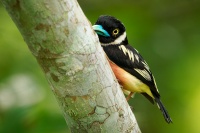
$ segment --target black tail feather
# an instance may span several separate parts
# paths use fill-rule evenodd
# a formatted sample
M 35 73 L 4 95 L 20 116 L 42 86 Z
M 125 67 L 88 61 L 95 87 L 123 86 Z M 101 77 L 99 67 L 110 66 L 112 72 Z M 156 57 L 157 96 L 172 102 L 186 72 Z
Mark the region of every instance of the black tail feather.
M 153 105 L 154 103 L 154 101 L 152 97 L 151 97 L 146 93 L 140 93 L 147 98 Z
M 164 117 L 167 123 L 172 123 L 172 120 L 169 115 L 166 109 L 159 98 L 155 98 L 155 102 L 156 102 L 160 110 L 161 110 Z

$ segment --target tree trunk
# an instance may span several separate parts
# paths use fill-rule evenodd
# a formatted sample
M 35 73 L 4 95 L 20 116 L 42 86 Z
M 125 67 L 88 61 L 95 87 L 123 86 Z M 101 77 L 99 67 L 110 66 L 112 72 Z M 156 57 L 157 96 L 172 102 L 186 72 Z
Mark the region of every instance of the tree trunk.
M 120 133 L 124 132 L 129 133 L 141 133 L 135 118 L 123 94 L 117 81 L 114 76 L 106 59 L 103 51 L 99 43 L 98 38 L 87 19 L 83 13 L 76 0 L 1 0 L 13 20 L 17 26 L 32 53 L 35 57 L 43 70 L 55 96 L 63 112 L 66 121 L 72 133 L 78 132 L 83 133 L 85 132 Z

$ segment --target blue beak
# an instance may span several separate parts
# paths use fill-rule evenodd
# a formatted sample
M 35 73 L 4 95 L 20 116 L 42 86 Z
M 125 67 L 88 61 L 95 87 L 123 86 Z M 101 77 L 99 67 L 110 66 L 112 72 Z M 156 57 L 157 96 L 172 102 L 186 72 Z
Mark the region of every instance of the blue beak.
M 104 29 L 103 28 L 101 25 L 94 25 L 92 26 L 95 32 L 99 35 L 107 37 L 110 37 L 109 33 Z

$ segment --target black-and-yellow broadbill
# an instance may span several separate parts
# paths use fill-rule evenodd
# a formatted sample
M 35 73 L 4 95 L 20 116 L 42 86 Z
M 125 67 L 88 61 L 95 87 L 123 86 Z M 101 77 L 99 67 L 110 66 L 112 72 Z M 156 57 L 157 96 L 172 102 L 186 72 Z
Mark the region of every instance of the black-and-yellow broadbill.
M 111 67 L 118 81 L 122 86 L 123 87 L 122 89 L 129 92 L 127 99 L 128 100 L 134 93 L 135 92 L 140 93 L 143 95 L 152 103 L 156 102 L 164 117 L 167 123 L 171 123 L 172 121 L 166 109 L 162 103 L 160 99 L 160 95 L 158 91 L 154 76 L 153 75 L 147 63 L 146 62 L 137 50 L 130 45 L 129 45 L 126 33 L 126 30 L 123 24 L 117 19 L 111 16 L 103 15 L 98 18 L 98 19 L 93 28 L 97 34 L 102 47 L 106 54 Z

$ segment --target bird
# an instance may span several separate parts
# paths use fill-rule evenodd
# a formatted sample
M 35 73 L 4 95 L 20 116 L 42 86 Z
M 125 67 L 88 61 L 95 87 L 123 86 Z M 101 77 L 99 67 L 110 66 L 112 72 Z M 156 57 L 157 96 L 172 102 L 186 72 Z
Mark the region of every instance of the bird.
M 128 43 L 128 37 L 127 39 L 126 29 L 124 25 L 121 21 L 114 17 L 109 15 L 100 15 L 95 24 L 92 26 L 97 35 L 98 35 L 99 41 L 108 59 L 108 61 L 119 83 L 122 87 L 122 91 L 123 90 L 130 93 L 127 97 L 127 102 L 135 93 L 139 93 L 146 97 L 152 104 L 156 103 L 158 107 L 161 111 L 163 115 L 166 122 L 168 123 L 172 123 L 172 120 L 161 100 L 160 97 L 159 91 L 158 91 L 155 79 L 147 63 L 138 51 Z

